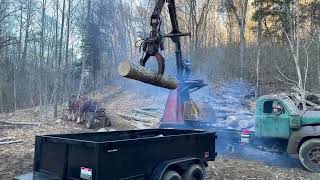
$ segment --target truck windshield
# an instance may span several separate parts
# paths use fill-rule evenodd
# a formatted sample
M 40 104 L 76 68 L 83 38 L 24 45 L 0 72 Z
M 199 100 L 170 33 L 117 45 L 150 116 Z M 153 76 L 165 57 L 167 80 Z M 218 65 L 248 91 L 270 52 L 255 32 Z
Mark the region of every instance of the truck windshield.
M 292 111 L 290 112 L 294 111 L 294 113 L 297 109 L 297 108 L 290 98 L 288 97 L 286 98 L 284 98 L 283 101 L 287 107 L 289 111 Z

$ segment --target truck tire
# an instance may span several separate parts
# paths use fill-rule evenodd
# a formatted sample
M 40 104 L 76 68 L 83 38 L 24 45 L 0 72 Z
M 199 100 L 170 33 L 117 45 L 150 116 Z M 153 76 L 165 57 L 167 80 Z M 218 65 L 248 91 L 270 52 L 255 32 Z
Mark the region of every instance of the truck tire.
M 86 120 L 85 125 L 87 129 L 89 129 L 93 128 L 94 121 L 95 119 L 93 115 L 89 115 Z
M 162 180 L 181 180 L 181 176 L 175 171 L 169 170 L 171 171 L 167 171 L 163 176 L 161 179 Z
M 182 180 L 204 180 L 204 172 L 203 168 L 199 165 L 198 164 L 194 164 L 192 165 L 184 172 L 182 176 Z
M 68 115 L 64 113 L 62 117 L 62 120 L 67 121 L 69 121 Z
M 110 120 L 106 117 L 105 120 L 105 127 L 111 127 L 111 125 L 112 125 Z
M 306 169 L 307 169 L 312 172 L 320 172 L 320 139 L 310 139 L 302 144 L 299 150 L 299 157 L 300 161 Z
M 85 125 L 87 129 L 91 129 L 93 125 L 93 121 L 90 119 L 88 119 L 85 124 Z

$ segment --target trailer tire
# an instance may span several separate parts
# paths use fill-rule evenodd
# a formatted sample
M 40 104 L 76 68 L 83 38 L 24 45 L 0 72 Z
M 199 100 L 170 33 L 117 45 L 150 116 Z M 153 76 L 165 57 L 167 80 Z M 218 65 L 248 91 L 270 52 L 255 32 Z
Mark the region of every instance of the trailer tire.
M 204 180 L 204 171 L 202 167 L 198 164 L 194 164 L 192 165 L 184 172 L 182 176 L 182 180 Z
M 300 161 L 305 168 L 312 172 L 320 172 L 320 139 L 310 139 L 302 144 L 299 150 L 299 157 Z
M 166 172 L 161 179 L 162 180 L 181 180 L 181 176 L 175 171 L 170 170 Z

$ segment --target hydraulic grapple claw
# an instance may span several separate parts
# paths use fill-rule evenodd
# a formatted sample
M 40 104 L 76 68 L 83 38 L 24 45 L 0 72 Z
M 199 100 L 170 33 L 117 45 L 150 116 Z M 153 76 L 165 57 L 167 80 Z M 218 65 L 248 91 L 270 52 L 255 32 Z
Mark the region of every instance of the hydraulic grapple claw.
M 163 76 L 165 69 L 165 60 L 163 56 L 158 52 L 154 55 L 157 61 L 158 65 L 158 74 L 159 76 Z M 140 59 L 140 64 L 141 66 L 145 66 L 146 62 L 148 61 L 151 56 L 150 55 L 146 55 L 145 57 Z

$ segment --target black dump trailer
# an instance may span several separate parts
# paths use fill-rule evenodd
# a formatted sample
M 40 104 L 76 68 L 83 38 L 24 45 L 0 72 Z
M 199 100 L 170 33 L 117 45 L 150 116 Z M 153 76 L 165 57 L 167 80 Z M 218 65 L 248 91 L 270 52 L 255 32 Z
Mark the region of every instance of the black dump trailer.
M 149 129 L 147 130 L 117 131 L 113 132 L 72 134 L 52 135 L 37 136 L 35 144 L 34 167 L 33 172 L 16 177 L 15 180 L 60 180 L 64 179 L 69 180 L 117 180 L 121 179 L 136 180 L 140 179 L 153 180 L 173 180 L 204 179 L 204 169 L 207 165 L 207 161 L 212 161 L 216 158 L 215 145 L 215 141 L 216 137 L 214 132 L 210 132 L 190 130 L 158 129 Z

